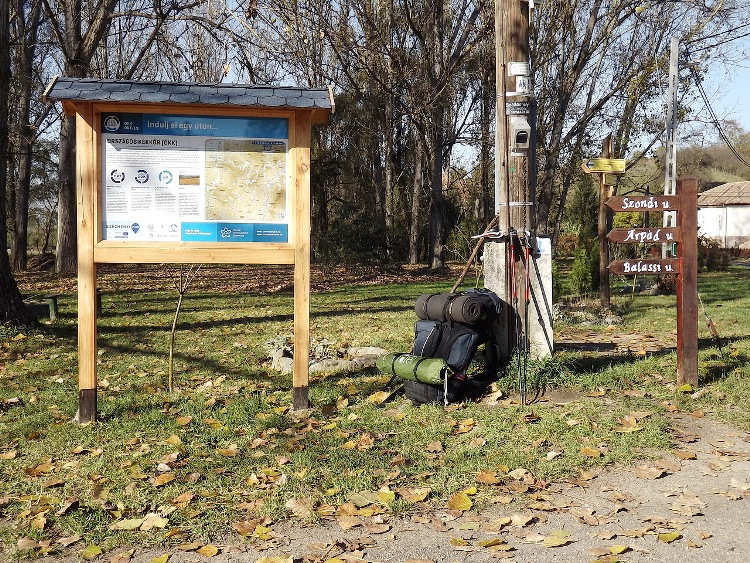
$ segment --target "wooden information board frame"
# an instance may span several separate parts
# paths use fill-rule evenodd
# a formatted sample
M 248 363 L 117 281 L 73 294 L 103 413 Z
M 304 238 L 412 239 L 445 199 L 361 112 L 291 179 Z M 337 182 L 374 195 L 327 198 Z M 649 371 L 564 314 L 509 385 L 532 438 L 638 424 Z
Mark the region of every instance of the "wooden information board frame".
M 47 88 L 45 99 L 62 101 L 67 115 L 75 116 L 76 134 L 78 293 L 78 329 L 79 423 L 96 421 L 97 410 L 97 265 L 104 263 L 181 263 L 294 265 L 294 331 L 293 406 L 297 409 L 308 407 L 309 363 L 310 241 L 310 149 L 312 124 L 324 124 L 334 108 L 330 92 L 292 88 L 275 88 L 240 85 L 192 85 L 57 78 Z M 107 112 L 166 115 L 286 119 L 288 124 L 287 175 L 288 242 L 208 242 L 104 240 L 102 224 L 102 114 Z M 112 92 L 139 92 L 139 101 L 113 101 Z M 244 100 L 249 98 L 255 102 L 251 105 L 233 103 L 233 99 Z M 263 105 L 266 100 L 274 107 Z M 210 103 L 218 99 L 224 103 Z

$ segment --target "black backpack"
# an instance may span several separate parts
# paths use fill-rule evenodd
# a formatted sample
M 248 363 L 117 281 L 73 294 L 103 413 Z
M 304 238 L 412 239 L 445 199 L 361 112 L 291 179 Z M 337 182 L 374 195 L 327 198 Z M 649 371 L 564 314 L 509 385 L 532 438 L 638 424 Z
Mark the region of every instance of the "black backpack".
M 432 385 L 414 381 L 404 381 L 404 393 L 415 403 L 435 402 L 445 404 L 479 396 L 492 381 L 496 380 L 500 364 L 497 341 L 498 324 L 503 304 L 496 294 L 486 289 L 468 291 L 460 294 L 425 294 L 416 299 L 415 311 L 419 319 L 415 325 L 415 335 L 412 353 L 417 356 L 443 358 L 455 374 L 442 385 Z M 480 377 L 467 378 L 467 371 L 481 343 L 485 345 L 485 371 Z M 468 320 L 473 322 L 458 322 L 454 319 Z

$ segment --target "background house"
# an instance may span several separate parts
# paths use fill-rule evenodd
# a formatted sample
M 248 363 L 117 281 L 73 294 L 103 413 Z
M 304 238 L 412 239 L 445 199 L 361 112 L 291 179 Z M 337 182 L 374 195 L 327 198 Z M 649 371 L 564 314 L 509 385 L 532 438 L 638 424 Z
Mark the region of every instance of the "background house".
M 750 182 L 746 181 L 726 183 L 698 194 L 698 235 L 716 240 L 722 248 L 750 249 Z

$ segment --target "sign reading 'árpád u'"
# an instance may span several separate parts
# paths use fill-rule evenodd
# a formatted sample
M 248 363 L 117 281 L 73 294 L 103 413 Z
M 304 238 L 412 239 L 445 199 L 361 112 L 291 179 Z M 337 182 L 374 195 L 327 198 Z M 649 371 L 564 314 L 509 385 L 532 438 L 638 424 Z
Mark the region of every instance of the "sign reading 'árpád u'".
M 607 239 L 611 242 L 616 243 L 628 243 L 637 244 L 642 243 L 646 244 L 655 243 L 668 243 L 680 241 L 680 230 L 676 228 L 623 228 L 611 230 L 607 235 Z

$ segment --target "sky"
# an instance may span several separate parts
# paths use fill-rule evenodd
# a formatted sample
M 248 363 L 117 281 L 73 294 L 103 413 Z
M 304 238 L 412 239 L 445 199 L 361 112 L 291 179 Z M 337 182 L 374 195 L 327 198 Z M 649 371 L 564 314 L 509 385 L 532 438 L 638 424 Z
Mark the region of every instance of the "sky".
M 729 65 L 716 64 L 710 68 L 704 87 L 714 109 L 719 119 L 735 119 L 746 131 L 750 132 L 750 59 Z M 750 37 L 738 45 L 746 50 L 750 50 Z M 699 110 L 703 105 L 702 100 L 697 102 L 694 109 Z M 709 115 L 704 111 L 705 116 Z

